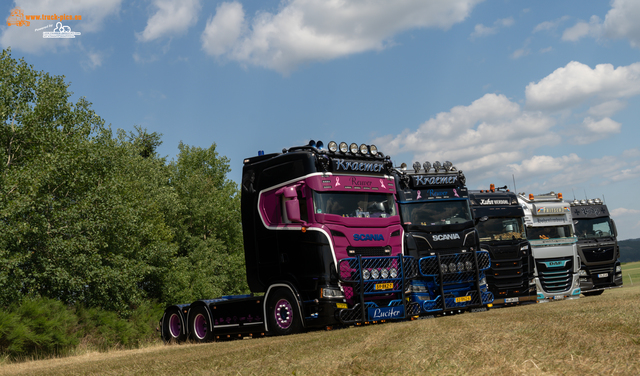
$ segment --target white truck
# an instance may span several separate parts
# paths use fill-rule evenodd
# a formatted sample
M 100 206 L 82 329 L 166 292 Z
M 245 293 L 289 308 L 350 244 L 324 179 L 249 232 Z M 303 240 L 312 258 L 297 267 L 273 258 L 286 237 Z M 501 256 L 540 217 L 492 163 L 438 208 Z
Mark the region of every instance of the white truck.
M 562 194 L 551 192 L 546 194 L 536 195 L 522 193 L 518 194 L 518 200 L 524 210 L 526 234 L 531 246 L 535 269 L 534 279 L 536 284 L 538 302 L 547 302 L 551 300 L 566 299 L 576 299 L 580 297 L 581 292 L 579 279 L 580 261 L 570 205 L 562 200 Z

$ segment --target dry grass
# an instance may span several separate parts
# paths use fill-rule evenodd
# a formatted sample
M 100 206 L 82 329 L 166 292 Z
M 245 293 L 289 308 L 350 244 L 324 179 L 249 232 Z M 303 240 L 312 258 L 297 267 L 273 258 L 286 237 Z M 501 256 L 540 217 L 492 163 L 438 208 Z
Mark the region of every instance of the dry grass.
M 449 375 L 482 374 L 529 375 L 640 374 L 640 263 L 624 264 L 623 272 L 635 281 L 632 287 L 625 278 L 625 288 L 606 291 L 603 295 L 575 300 L 496 309 L 487 312 L 397 323 L 391 323 L 324 332 L 314 332 L 292 336 L 242 340 L 201 345 L 156 345 L 144 349 L 87 354 L 66 358 L 0 365 L 0 375 L 70 375 L 170 375 L 181 374 L 198 375 L 302 375 L 445 374 Z

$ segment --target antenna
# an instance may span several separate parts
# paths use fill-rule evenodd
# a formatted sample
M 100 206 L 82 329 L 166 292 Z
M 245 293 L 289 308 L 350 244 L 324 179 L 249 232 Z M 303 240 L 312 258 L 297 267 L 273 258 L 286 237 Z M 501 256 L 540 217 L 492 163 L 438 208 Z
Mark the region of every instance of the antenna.
M 574 202 L 576 200 L 575 196 L 575 192 L 573 188 L 572 189 Z
M 603 202 L 606 206 L 606 201 L 604 193 L 603 196 Z
M 586 192 L 586 189 L 583 188 L 585 196 L 585 200 L 589 200 L 588 199 Z
M 514 185 L 514 191 L 517 195 L 517 190 L 515 180 L 514 174 L 512 174 L 513 181 Z

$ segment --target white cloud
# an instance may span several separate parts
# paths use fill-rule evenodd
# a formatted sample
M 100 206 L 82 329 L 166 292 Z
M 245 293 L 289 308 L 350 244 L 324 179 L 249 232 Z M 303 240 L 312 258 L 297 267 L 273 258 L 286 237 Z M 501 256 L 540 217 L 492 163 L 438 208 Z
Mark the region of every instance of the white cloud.
M 559 172 L 565 169 L 569 166 L 580 162 L 582 160 L 575 153 L 571 153 L 569 156 L 555 157 L 541 155 L 537 155 L 525 160 L 518 164 L 510 164 L 506 167 L 510 168 L 510 172 L 518 176 L 528 176 L 529 178 L 542 175 Z
M 602 118 L 611 116 L 621 110 L 625 108 L 627 104 L 625 101 L 617 100 L 610 100 L 612 101 L 607 101 L 593 106 L 588 110 L 588 114 L 595 117 Z
M 573 108 L 583 104 L 588 101 L 593 101 L 592 105 L 596 106 L 615 99 L 626 98 L 640 94 L 640 63 L 635 63 L 628 66 L 622 66 L 614 69 L 612 64 L 599 64 L 593 69 L 586 65 L 573 60 L 564 67 L 559 68 L 537 83 L 530 82 L 525 91 L 528 108 L 539 109 L 551 111 Z
M 640 24 L 637 19 L 640 19 L 640 3 L 636 0 L 615 0 L 612 4 L 612 8 L 606 15 L 603 25 L 606 35 L 612 38 L 628 38 L 632 47 L 640 48 Z
M 84 1 L 68 0 L 58 0 L 54 1 L 44 0 L 29 1 L 25 0 L 15 0 L 14 5 L 22 9 L 25 15 L 62 15 L 62 13 L 69 15 L 80 15 L 82 20 L 62 21 L 64 25 L 70 26 L 72 31 L 78 31 L 84 34 L 101 30 L 104 20 L 108 17 L 118 14 L 122 0 L 88 0 Z M 53 31 L 53 27 L 36 32 L 33 30 L 53 24 L 55 28 L 56 21 L 32 20 L 29 26 L 9 26 L 1 28 L 0 44 L 4 48 L 11 46 L 15 50 L 31 53 L 55 52 L 61 49 L 65 49 L 72 44 L 73 39 L 51 39 L 42 37 L 42 31 Z
M 584 145 L 585 144 L 589 144 L 608 137 L 614 134 L 620 133 L 621 129 L 621 124 L 609 118 L 608 117 L 597 121 L 590 117 L 588 117 L 583 120 L 582 126 L 576 129 L 573 133 L 574 134 L 570 142 L 574 144 Z
M 138 41 L 147 42 L 160 38 L 184 34 L 189 27 L 195 24 L 198 18 L 198 14 L 201 8 L 201 0 L 153 0 L 153 6 L 158 9 L 148 20 L 144 31 L 136 34 Z
M 481 176 L 488 171 L 497 172 L 504 168 L 506 164 L 520 161 L 532 154 L 532 150 L 542 145 L 557 145 L 560 141 L 560 136 L 550 130 L 555 124 L 553 119 L 545 116 L 538 112 L 524 112 L 517 103 L 512 102 L 503 95 L 487 94 L 467 106 L 456 106 L 449 111 L 438 114 L 421 125 L 414 131 L 405 130 L 400 135 L 381 137 L 372 141 L 391 155 L 403 152 L 411 152 L 415 161 L 451 160 L 459 168 L 465 171 L 472 171 L 471 176 Z
M 640 214 L 640 210 L 624 208 L 615 208 L 617 209 L 610 210 L 610 214 L 615 217 L 619 217 Z
M 602 35 L 602 23 L 599 17 L 596 16 L 592 16 L 589 23 L 582 21 L 564 31 L 562 36 L 562 40 L 567 41 L 577 41 L 583 37 L 590 36 L 597 39 Z
M 568 16 L 564 16 L 560 18 L 552 21 L 546 21 L 539 24 L 534 27 L 533 33 L 535 33 L 545 31 L 555 31 L 561 23 L 562 23 L 569 19 L 569 17 Z
M 210 19 L 202 35 L 202 48 L 210 55 L 264 67 L 286 74 L 305 63 L 328 60 L 366 51 L 381 50 L 390 45 L 394 36 L 404 31 L 416 28 L 438 28 L 446 30 L 465 19 L 480 0 L 442 0 L 438 1 L 406 0 L 390 2 L 370 0 L 366 1 L 346 0 L 336 1 L 314 0 L 291 0 L 283 3 L 278 13 L 260 12 L 251 20 L 237 17 L 245 14 L 239 2 L 222 3 L 217 11 L 234 17 L 229 20 L 215 16 Z
M 505 27 L 509 27 L 513 25 L 515 21 L 512 17 L 508 17 L 510 18 L 499 19 L 495 21 L 492 27 L 488 27 L 481 24 L 477 24 L 474 29 L 470 36 L 472 40 L 473 39 L 479 37 L 484 37 L 490 35 L 496 34 L 500 28 Z
M 215 16 L 210 17 L 207 23 L 204 31 L 201 37 L 203 49 L 209 54 L 215 56 L 221 56 L 231 49 L 241 36 L 246 30 L 246 26 L 244 18 L 244 11 L 240 3 L 235 2 L 233 3 L 222 3 L 217 8 Z
M 523 49 L 519 49 L 515 50 L 511 56 L 513 59 L 517 59 L 528 55 L 530 54 L 530 49 L 526 48 L 521 48 Z

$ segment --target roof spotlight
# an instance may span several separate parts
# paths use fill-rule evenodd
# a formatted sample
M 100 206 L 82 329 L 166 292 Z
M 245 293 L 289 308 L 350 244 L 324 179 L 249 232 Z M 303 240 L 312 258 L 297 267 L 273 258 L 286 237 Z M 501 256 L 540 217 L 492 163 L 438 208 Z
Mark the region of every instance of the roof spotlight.
M 322 150 L 324 146 L 323 142 L 321 141 L 317 141 L 316 145 L 317 149 Z
M 308 146 L 315 147 L 316 147 L 316 144 L 314 140 L 310 140 L 308 144 Z
M 587 201 L 585 200 L 581 200 L 580 203 L 582 205 L 586 205 L 587 203 Z
M 580 204 L 579 200 L 575 199 L 574 199 L 572 203 L 572 205 L 573 205 L 575 206 Z
M 402 171 L 406 171 L 406 167 L 407 167 L 406 163 L 403 162 L 400 166 L 400 168 Z
M 431 168 L 431 166 L 430 162 L 427 161 L 423 163 L 423 167 L 425 171 L 426 172 L 428 173 Z
M 330 141 L 328 145 L 328 150 L 333 153 L 335 153 L 338 149 L 338 144 L 334 141 Z
M 359 148 L 360 153 L 364 155 L 367 155 L 368 153 L 368 148 L 366 144 L 361 144 Z
M 371 154 L 374 156 L 376 156 L 378 153 L 377 147 L 374 145 L 370 145 L 369 149 Z
M 594 205 L 595 203 L 593 199 L 590 199 L 587 201 L 589 205 Z
M 341 153 L 347 153 L 349 149 L 347 143 L 345 142 L 341 142 L 339 145 L 339 149 Z
M 445 161 L 444 163 L 444 167 L 446 171 L 451 171 L 453 170 L 453 166 L 451 162 L 449 161 Z
M 595 204 L 602 204 L 602 200 L 598 198 L 597 198 L 593 201 L 595 201 Z
M 413 163 L 413 168 L 416 174 L 417 173 L 420 171 L 421 166 L 419 162 L 417 161 Z
M 433 165 L 435 172 L 438 172 L 441 168 L 442 166 L 440 162 L 439 161 L 435 161 Z
M 352 154 L 357 154 L 358 150 L 358 145 L 355 143 L 351 143 L 349 148 Z

